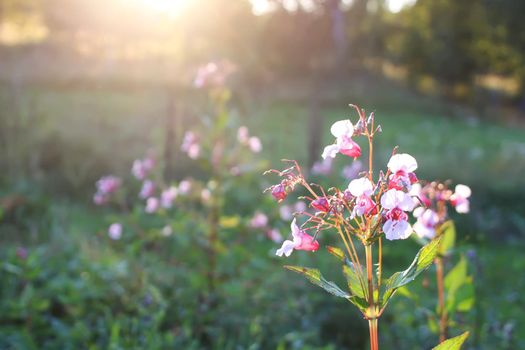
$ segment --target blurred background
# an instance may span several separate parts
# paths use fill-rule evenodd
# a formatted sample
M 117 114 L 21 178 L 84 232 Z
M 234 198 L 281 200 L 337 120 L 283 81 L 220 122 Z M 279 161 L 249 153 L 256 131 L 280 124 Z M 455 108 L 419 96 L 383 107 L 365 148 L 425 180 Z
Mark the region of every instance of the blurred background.
M 346 159 L 336 158 L 330 170 L 319 170 L 322 148 L 333 141 L 328 128 L 335 120 L 358 117 L 347 105 L 352 102 L 374 113 L 384 132 L 378 137 L 377 166 L 384 168 L 394 145 L 419 160 L 418 178 L 468 184 L 473 190 L 470 215 L 452 216 L 457 226 L 457 254 L 467 257 L 475 288 L 475 306 L 457 317 L 457 329 L 471 330 L 468 349 L 525 349 L 524 277 L 525 200 L 525 1 L 507 0 L 0 0 L 0 349 L 202 349 L 366 349 L 368 338 L 366 324 L 354 309 L 281 268 L 284 263 L 321 266 L 333 280 L 341 280 L 326 252 L 296 253 L 286 261 L 274 257 L 278 239 L 262 232 L 252 218 L 258 211 L 267 215 L 267 225 L 288 236 L 289 222 L 269 195 L 261 192 L 278 179 L 261 175 L 265 168 L 281 168 L 280 158 L 296 159 L 307 169 L 317 166 L 311 177 L 329 185 L 344 186 L 360 170 Z M 115 205 L 101 207 L 92 203 L 96 180 L 110 173 L 129 181 L 132 162 L 150 152 L 155 155 L 159 175 L 165 185 L 191 179 L 212 190 L 218 178 L 225 181 L 217 216 L 212 206 L 183 204 L 152 219 L 139 204 L 125 210 Z M 237 164 L 257 163 L 241 176 L 226 180 L 204 163 L 213 158 L 203 155 L 198 165 L 180 149 L 186 130 L 200 129 L 200 138 L 234 140 L 242 124 L 261 140 L 262 150 L 256 147 Z M 384 318 L 380 338 L 385 348 L 428 349 L 436 343 L 425 306 L 399 295 Z M 226 62 L 233 67 L 224 104 L 227 112 L 210 107 L 210 91 L 193 83 L 200 67 L 210 62 Z M 418 247 L 414 241 L 391 244 L 384 252 L 393 272 L 407 267 Z M 126 220 L 135 224 L 133 233 L 118 239 L 107 237 L 108 224 Z M 415 292 L 425 294 L 430 275 L 416 282 Z M 160 233 L 168 221 L 171 233 Z M 135 191 L 126 200 L 138 202 Z M 212 265 L 214 282 L 208 283 Z

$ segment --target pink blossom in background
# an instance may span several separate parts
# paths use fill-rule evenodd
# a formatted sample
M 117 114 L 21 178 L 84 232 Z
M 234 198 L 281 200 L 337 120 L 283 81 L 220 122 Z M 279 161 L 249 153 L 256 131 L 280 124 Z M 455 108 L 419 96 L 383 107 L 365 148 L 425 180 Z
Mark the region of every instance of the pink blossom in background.
M 408 221 L 408 216 L 404 211 L 412 211 L 414 208 L 414 203 L 411 197 L 406 193 L 395 189 L 391 189 L 381 196 L 381 204 L 387 211 L 383 214 L 386 220 L 383 226 L 383 230 L 387 239 L 391 240 L 404 239 L 408 238 L 412 232 L 412 228 Z
M 119 223 L 114 223 L 110 225 L 108 229 L 108 236 L 113 240 L 118 240 L 121 238 L 123 229 L 121 224 Z
M 226 80 L 236 69 L 235 65 L 227 61 L 221 61 L 219 62 L 210 62 L 202 66 L 198 69 L 193 83 L 196 88 L 213 87 L 223 86 L 226 82 Z
M 283 239 L 281 233 L 276 229 L 274 228 L 267 231 L 266 232 L 267 237 L 276 243 L 281 243 Z
M 245 145 L 248 144 L 249 140 L 249 131 L 247 127 L 245 126 L 240 126 L 237 133 L 237 138 L 238 142 Z
M 332 169 L 333 158 L 328 157 L 320 161 L 315 162 L 311 170 L 312 174 L 317 175 L 324 175 L 326 176 L 330 174 Z
M 451 195 L 450 199 L 451 203 L 455 208 L 458 213 L 468 213 L 470 208 L 470 203 L 468 198 L 471 196 L 471 191 L 470 187 L 462 184 L 458 184 L 455 188 L 455 192 Z
M 103 194 L 110 194 L 116 192 L 119 188 L 121 184 L 121 179 L 115 176 L 109 175 L 101 178 L 96 182 L 97 192 Z
M 356 160 L 349 165 L 343 167 L 341 174 L 344 178 L 349 180 L 352 179 L 356 178 L 359 174 L 359 173 L 363 171 L 363 165 L 361 161 L 360 160 Z
M 268 222 L 268 218 L 264 213 L 257 211 L 252 218 L 250 222 L 250 226 L 254 228 L 263 228 L 267 226 Z
M 172 186 L 167 189 L 164 190 L 161 194 L 161 206 L 164 208 L 168 209 L 172 207 L 174 201 L 178 194 L 178 190 L 177 187 Z
M 257 153 L 261 152 L 262 150 L 262 144 L 259 138 L 254 136 L 253 136 L 249 138 L 249 147 L 252 152 Z
M 110 198 L 106 195 L 101 193 L 96 192 L 93 198 L 93 202 L 97 205 L 101 205 L 107 203 L 107 202 L 109 199 Z
M 288 258 L 294 250 L 317 251 L 319 247 L 319 243 L 313 239 L 313 237 L 309 235 L 303 230 L 298 227 L 296 223 L 295 217 L 291 224 L 291 230 L 293 241 L 289 240 L 284 241 L 281 248 L 276 251 L 276 255 L 281 257 L 284 255 Z
M 191 189 L 191 182 L 188 180 L 182 180 L 179 184 L 178 189 L 178 193 L 182 195 L 187 195 Z
M 143 183 L 141 190 L 139 194 L 139 198 L 144 199 L 145 199 L 152 196 L 154 194 L 155 190 L 155 184 L 153 181 L 149 180 L 145 180 Z
M 211 197 L 211 191 L 208 189 L 206 188 L 201 191 L 201 199 L 203 203 L 208 203 L 210 201 Z
M 405 188 L 409 190 L 411 189 L 411 185 L 417 182 L 417 178 L 414 172 L 418 167 L 417 162 L 415 158 L 408 154 L 394 154 L 390 159 L 387 166 L 391 173 L 392 173 L 389 178 L 389 188 L 393 188 L 399 190 L 401 190 Z
M 136 159 L 133 163 L 131 173 L 132 171 L 133 176 L 139 180 L 143 180 L 148 176 L 149 172 L 153 169 L 155 165 L 155 160 L 151 157 L 147 157 L 143 159 Z
M 181 150 L 187 154 L 189 158 L 193 159 L 197 159 L 199 157 L 200 153 L 200 146 L 197 135 L 193 132 L 191 131 L 187 131 L 184 136 L 182 145 L 181 146 Z
M 417 235 L 421 238 L 433 239 L 436 233 L 435 228 L 439 221 L 439 217 L 437 213 L 430 209 L 426 209 L 422 207 L 419 207 L 414 210 L 413 214 L 417 219 L 416 223 L 412 226 Z
M 350 138 L 354 135 L 354 128 L 350 120 L 342 120 L 336 122 L 332 125 L 331 130 L 332 135 L 336 138 L 336 143 L 325 147 L 322 156 L 325 159 L 329 157 L 334 159 L 338 152 L 339 153 L 354 158 L 358 158 L 361 154 L 361 149 L 359 145 L 354 141 Z
M 160 203 L 158 198 L 154 197 L 149 197 L 146 202 L 145 212 L 150 214 L 155 212 L 159 209 L 159 205 Z
M 282 220 L 287 221 L 291 220 L 293 217 L 293 213 L 294 211 L 292 207 L 288 205 L 281 205 L 279 209 L 280 216 Z

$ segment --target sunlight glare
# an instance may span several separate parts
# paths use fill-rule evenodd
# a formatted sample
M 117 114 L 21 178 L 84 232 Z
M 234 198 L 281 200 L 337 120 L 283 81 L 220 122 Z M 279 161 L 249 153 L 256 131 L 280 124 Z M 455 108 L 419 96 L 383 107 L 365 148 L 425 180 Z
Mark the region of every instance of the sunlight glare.
M 187 0 L 135 0 L 142 6 L 147 9 L 160 14 L 166 15 L 170 17 L 174 18 L 180 15 L 185 6 L 187 6 L 189 1 Z

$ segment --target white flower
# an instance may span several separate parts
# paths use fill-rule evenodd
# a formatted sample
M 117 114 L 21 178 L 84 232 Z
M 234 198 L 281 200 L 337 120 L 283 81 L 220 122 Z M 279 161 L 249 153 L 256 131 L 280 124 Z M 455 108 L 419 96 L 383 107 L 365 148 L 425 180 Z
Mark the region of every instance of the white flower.
M 407 173 L 413 172 L 418 168 L 417 162 L 415 158 L 408 154 L 404 153 L 405 154 L 396 154 L 391 157 L 387 165 L 388 169 L 394 174 L 400 171 Z
M 366 177 L 362 177 L 362 178 L 355 179 L 350 182 L 348 186 L 348 189 L 353 196 L 358 197 L 363 195 L 370 196 L 374 191 L 374 187 L 371 181 Z
M 294 250 L 303 250 L 316 251 L 319 247 L 319 243 L 313 240 L 313 238 L 304 231 L 299 228 L 296 223 L 296 219 L 294 218 L 291 224 L 291 231 L 293 240 L 285 240 L 282 245 L 281 248 L 276 251 L 276 255 L 281 257 L 284 255 L 288 258 Z
M 439 221 L 439 217 L 436 212 L 430 209 L 426 209 L 423 207 L 419 207 L 414 210 L 413 215 L 417 218 L 417 222 L 414 224 L 413 228 L 417 235 L 422 238 L 433 239 L 436 234 L 435 227 Z
M 412 232 L 412 228 L 408 221 L 408 216 L 404 211 L 412 211 L 414 208 L 414 203 L 411 197 L 407 194 L 405 192 L 394 189 L 389 189 L 381 198 L 381 204 L 383 208 L 388 210 L 385 214 L 386 221 L 383 226 L 383 230 L 387 239 L 392 240 L 408 238 Z
M 121 238 L 122 232 L 122 225 L 119 223 L 114 223 L 110 225 L 108 229 L 108 235 L 111 239 L 115 240 L 119 240 Z
M 471 188 L 465 185 L 460 184 L 456 185 L 454 194 L 450 198 L 452 204 L 456 209 L 457 213 L 468 213 L 470 209 L 470 204 L 468 199 L 471 195 Z
M 358 144 L 354 142 L 351 138 L 354 133 L 354 128 L 350 120 L 343 120 L 335 122 L 330 129 L 332 134 L 336 139 L 335 144 L 329 145 L 324 148 L 322 155 L 323 159 L 330 158 L 334 158 L 338 152 L 353 158 L 358 158 L 361 154 L 361 150 Z

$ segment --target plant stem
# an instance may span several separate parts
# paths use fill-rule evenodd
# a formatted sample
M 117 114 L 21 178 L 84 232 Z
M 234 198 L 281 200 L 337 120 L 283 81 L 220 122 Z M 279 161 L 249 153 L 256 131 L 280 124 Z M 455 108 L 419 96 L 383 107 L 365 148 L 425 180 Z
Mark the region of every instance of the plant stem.
M 439 339 L 440 343 L 446 340 L 447 336 L 447 314 L 445 306 L 444 284 L 443 281 L 443 258 L 438 256 L 434 261 L 436 268 L 436 275 L 438 291 L 438 305 L 439 327 Z
M 368 298 L 370 309 L 373 309 L 375 303 L 374 302 L 374 296 L 373 275 L 373 264 L 372 260 L 373 258 L 372 249 L 372 245 L 370 244 L 365 246 L 366 260 L 367 269 L 368 291 Z
M 369 326 L 370 338 L 370 349 L 373 350 L 377 350 L 379 349 L 378 338 L 378 318 L 368 319 Z

